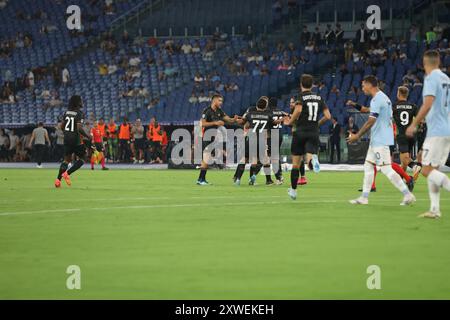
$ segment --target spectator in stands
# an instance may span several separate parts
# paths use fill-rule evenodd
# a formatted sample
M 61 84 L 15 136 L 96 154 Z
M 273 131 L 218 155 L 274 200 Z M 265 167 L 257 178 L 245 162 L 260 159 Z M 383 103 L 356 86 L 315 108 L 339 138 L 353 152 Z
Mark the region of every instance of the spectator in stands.
M 199 101 L 198 97 L 196 96 L 195 92 L 192 92 L 191 97 L 189 99 L 189 103 L 194 104 L 198 103 Z
M 8 0 L 0 0 L 0 9 L 1 9 L 5 8 L 8 2 Z
M 419 33 L 416 24 L 412 24 L 409 30 L 409 41 L 412 42 L 418 42 L 419 40 Z
M 28 146 L 31 150 L 34 142 L 34 157 L 37 164 L 37 168 L 42 168 L 42 163 L 44 159 L 46 150 L 46 144 L 51 145 L 47 129 L 44 128 L 44 124 L 40 121 L 37 128 L 34 129 L 32 133 L 31 139 Z
M 61 75 L 62 77 L 62 72 L 61 72 L 59 67 L 58 65 L 54 65 L 52 69 L 52 73 L 54 85 L 58 88 L 61 84 L 62 80 Z
M 303 30 L 301 34 L 301 42 L 304 44 L 309 43 L 309 42 L 311 39 L 311 34 L 308 30 L 308 28 L 305 24 L 303 27 Z
M 35 80 L 33 71 L 31 70 L 29 70 L 27 74 L 27 84 L 26 82 L 27 88 L 33 88 L 35 84 Z
M 316 26 L 315 29 L 315 31 L 312 36 L 312 40 L 314 41 L 315 45 L 320 46 L 322 43 L 322 34 L 321 34 L 319 26 Z
M 426 40 L 428 45 L 429 45 L 437 40 L 437 36 L 436 32 L 435 32 L 433 27 L 430 27 L 429 31 L 427 32 L 426 33 Z
M 197 73 L 194 78 L 194 81 L 199 83 L 204 81 L 204 77 L 201 76 L 200 73 Z
M 359 52 L 363 52 L 366 48 L 368 41 L 368 33 L 366 29 L 365 23 L 363 23 L 360 25 L 360 29 L 356 32 L 355 40 L 356 44 L 356 48 Z
M 442 39 L 443 29 L 440 25 L 439 22 L 436 22 L 435 26 L 434 26 L 433 30 L 436 35 L 436 40 L 439 41 Z
M 168 63 L 164 71 L 165 76 L 168 78 L 174 77 L 178 75 L 178 68 L 169 63 Z
M 70 76 L 69 70 L 65 67 L 64 67 L 62 71 L 62 83 L 64 87 L 65 87 L 69 86 L 71 81 Z
M 336 149 L 337 157 L 337 163 L 340 163 L 341 159 L 340 141 L 341 139 L 341 127 L 337 120 L 337 118 L 333 117 L 332 121 L 332 125 L 330 128 L 330 161 L 331 165 L 334 161 L 334 153 Z
M 382 33 L 381 29 L 372 29 L 374 30 L 370 30 L 368 33 L 369 44 L 372 45 L 376 46 L 381 40 L 382 42 Z
M 185 41 L 181 48 L 182 52 L 187 55 L 192 53 L 192 50 L 193 48 L 189 41 Z
M 344 58 L 346 63 L 347 63 L 352 60 L 353 50 L 354 48 L 353 43 L 351 40 L 347 40 L 344 45 Z
M 115 12 L 113 0 L 105 0 L 105 4 L 103 10 L 105 15 L 111 15 L 115 14 Z
M 325 42 L 327 46 L 335 43 L 335 33 L 330 24 L 327 24 L 326 30 L 324 36 Z
M 305 50 L 306 52 L 310 52 L 311 53 L 315 51 L 315 45 L 313 41 L 309 41 L 309 43 L 305 46 Z
M 336 23 L 336 28 L 334 32 L 335 36 L 335 42 L 337 46 L 338 46 L 342 45 L 344 36 L 344 32 L 341 26 L 342 25 L 338 23 L 337 25 Z
M 8 137 L 5 133 L 4 129 L 1 129 L 0 127 L 0 160 L 4 161 L 8 159 L 8 153 L 9 141 Z
M 349 117 L 348 122 L 346 129 L 347 135 L 351 134 L 355 134 L 359 132 L 359 127 L 354 123 L 354 119 L 353 117 Z M 348 102 L 347 104 L 349 104 Z
M 5 82 L 1 89 L 0 96 L 0 103 L 14 103 L 16 102 L 16 98 L 14 93 L 11 87 L 10 82 Z

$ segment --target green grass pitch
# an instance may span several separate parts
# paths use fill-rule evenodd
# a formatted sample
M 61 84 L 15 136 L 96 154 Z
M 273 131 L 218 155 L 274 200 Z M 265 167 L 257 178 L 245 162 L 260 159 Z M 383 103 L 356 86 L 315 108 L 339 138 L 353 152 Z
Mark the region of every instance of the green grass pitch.
M 361 299 L 450 298 L 450 196 L 442 192 L 443 219 L 437 220 L 421 220 L 416 217 L 428 208 L 428 196 L 425 179 L 420 178 L 416 189 L 417 203 L 412 207 L 400 207 L 401 196 L 382 174 L 378 176 L 378 192 L 372 195 L 369 207 L 353 207 L 347 201 L 359 195 L 356 191 L 362 182 L 362 173 L 331 173 L 309 174 L 309 185 L 299 188 L 299 199 L 294 202 L 287 198 L 287 185 L 268 187 L 262 185 L 264 178 L 258 177 L 259 186 L 232 186 L 231 171 L 210 171 L 207 179 L 215 185 L 200 188 L 193 183 L 199 174 L 195 171 L 112 170 L 108 172 L 82 170 L 73 176 L 73 187 L 56 190 L 52 185 L 56 170 L 22 170 L 0 169 L 0 299 L 30 298 L 35 299 L 120 299 Z M 67 290 L 66 284 L 68 265 L 78 265 L 81 269 L 81 290 Z M 370 264 L 381 267 L 381 290 L 368 290 L 366 283 Z

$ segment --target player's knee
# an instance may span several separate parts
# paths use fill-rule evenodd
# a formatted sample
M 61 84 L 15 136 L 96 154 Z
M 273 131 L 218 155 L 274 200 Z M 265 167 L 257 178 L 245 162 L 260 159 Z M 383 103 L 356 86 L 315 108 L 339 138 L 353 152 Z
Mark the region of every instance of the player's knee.
M 366 161 L 364 165 L 364 170 L 366 174 L 374 174 L 374 165 Z
M 390 178 L 394 175 L 396 174 L 394 170 L 393 170 L 391 165 L 384 165 L 386 166 L 382 166 L 381 169 L 382 173 L 388 177 L 389 178 Z

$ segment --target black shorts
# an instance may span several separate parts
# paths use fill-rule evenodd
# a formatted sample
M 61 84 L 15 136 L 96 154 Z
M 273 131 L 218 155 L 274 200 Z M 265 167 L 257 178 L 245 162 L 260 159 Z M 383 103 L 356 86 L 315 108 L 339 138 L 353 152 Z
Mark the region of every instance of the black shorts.
M 70 143 L 70 142 L 64 144 L 64 156 L 66 157 L 71 156 L 74 154 L 79 158 L 84 158 L 86 153 L 86 150 L 84 145 L 83 144 L 75 143 Z
M 415 139 L 413 138 L 408 138 L 405 136 L 398 136 L 397 139 L 398 148 L 400 153 L 412 153 L 415 143 Z
M 270 137 L 267 142 L 267 148 L 268 156 L 271 156 L 272 154 L 272 140 Z M 280 133 L 279 137 L 278 148 L 278 155 L 281 156 L 281 146 L 283 141 L 283 137 Z
M 139 150 L 144 150 L 146 148 L 145 139 L 141 138 L 139 139 L 135 139 L 134 145 L 135 143 L 135 148 Z
M 291 145 L 291 154 L 295 156 L 302 156 L 308 153 L 313 154 L 317 154 L 319 149 L 320 141 L 318 132 L 294 132 Z
M 95 149 L 99 152 L 104 152 L 104 148 L 103 143 L 94 143 L 94 145 Z
M 417 139 L 418 145 L 418 149 L 420 152 L 423 148 L 423 145 L 425 141 L 425 136 L 419 136 Z
M 264 160 L 259 156 L 263 155 L 264 158 L 267 155 L 268 151 L 268 144 L 270 140 L 271 139 L 266 139 L 263 137 L 258 136 L 260 135 L 254 135 L 250 136 L 246 136 L 245 141 L 245 157 L 249 160 L 255 160 L 253 159 L 249 159 L 250 155 L 255 156 L 256 156 L 258 162 L 259 161 Z M 255 149 L 250 150 L 250 140 L 254 140 L 256 136 L 256 146 L 252 147 Z M 249 153 L 251 151 L 253 154 Z M 256 152 L 256 155 L 253 153 Z

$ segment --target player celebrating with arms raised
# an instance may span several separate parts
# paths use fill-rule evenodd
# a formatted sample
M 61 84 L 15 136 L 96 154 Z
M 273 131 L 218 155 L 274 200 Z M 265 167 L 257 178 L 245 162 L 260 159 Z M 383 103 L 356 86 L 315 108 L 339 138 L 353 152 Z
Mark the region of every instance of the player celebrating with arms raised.
M 364 178 L 362 196 L 355 200 L 350 201 L 351 204 L 356 204 L 367 205 L 369 196 L 374 178 L 374 169 L 377 165 L 381 167 L 382 173 L 390 180 L 393 185 L 403 193 L 404 197 L 401 205 L 408 205 L 414 203 L 416 199 L 401 178 L 392 168 L 391 163 L 390 146 L 394 145 L 394 136 L 392 120 L 392 104 L 389 98 L 378 88 L 378 79 L 374 76 L 370 75 L 365 77 L 362 83 L 362 88 L 364 93 L 372 97 L 370 104 L 370 115 L 368 120 L 357 134 L 351 135 L 347 138 L 348 143 L 353 143 L 359 140 L 365 133 L 371 129 L 370 145 L 364 166 Z
M 301 78 L 301 92 L 295 104 L 295 108 L 290 119 L 285 122 L 285 125 L 293 126 L 291 151 L 292 155 L 291 188 L 287 189 L 289 195 L 294 201 L 297 197 L 297 186 L 299 175 L 300 165 L 305 155 L 306 161 L 316 172 L 320 172 L 320 166 L 317 155 L 320 141 L 319 138 L 319 126 L 332 118 L 328 108 L 320 95 L 314 94 L 311 90 L 313 86 L 313 77 L 308 74 L 303 74 Z M 323 113 L 323 117 L 319 119 L 320 113 Z
M 426 116 L 427 128 L 427 135 L 423 147 L 422 166 L 422 175 L 427 178 L 429 193 L 431 204 L 430 211 L 423 214 L 420 217 L 437 219 L 441 216 L 440 207 L 440 188 L 450 191 L 450 179 L 443 173 L 438 170 L 440 166 L 445 164 L 450 152 L 450 122 L 449 118 L 450 96 L 450 78 L 439 69 L 440 60 L 440 56 L 437 51 L 431 50 L 424 53 L 423 63 L 426 74 L 423 89 L 423 104 L 415 119 L 406 132 L 406 136 L 413 137 L 418 126 Z
M 81 110 L 83 103 L 81 97 L 77 95 L 75 95 L 70 98 L 69 102 L 68 111 L 65 112 L 63 119 L 62 128 L 64 132 L 64 160 L 60 166 L 59 172 L 54 186 L 58 188 L 61 186 L 61 179 L 63 177 L 69 187 L 71 184 L 70 175 L 82 167 L 84 163 L 83 159 L 86 151 L 81 139 L 81 134 L 87 139 L 91 139 L 90 135 L 86 133 L 83 127 L 83 122 L 84 116 Z M 72 162 L 73 155 L 76 155 L 76 160 L 68 171 L 68 163 Z

